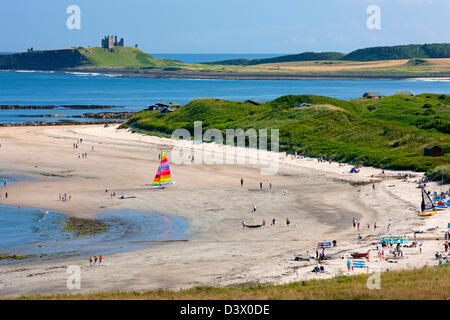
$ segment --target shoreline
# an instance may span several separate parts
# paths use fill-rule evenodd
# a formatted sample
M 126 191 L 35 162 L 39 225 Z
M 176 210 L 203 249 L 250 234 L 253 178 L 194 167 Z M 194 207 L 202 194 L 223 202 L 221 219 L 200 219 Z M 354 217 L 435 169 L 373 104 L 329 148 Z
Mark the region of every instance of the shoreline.
M 171 70 L 158 70 L 138 68 L 94 68 L 82 67 L 80 68 L 70 68 L 50 70 L 27 70 L 5 69 L 0 70 L 0 72 L 38 72 L 61 73 L 76 73 L 97 74 L 107 76 L 112 76 L 130 78 L 146 78 L 169 79 L 188 79 L 211 80 L 422 80 L 433 80 L 437 81 L 441 80 L 450 81 L 450 74 L 436 75 L 425 75 L 421 74 L 413 75 L 374 75 L 354 74 L 310 73 L 306 74 L 284 73 L 240 73 L 205 71 Z
M 69 126 L 65 127 L 42 127 L 6 128 L 0 132 L 2 142 L 0 166 L 6 171 L 63 176 L 64 181 L 43 181 L 19 183 L 8 187 L 8 203 L 37 206 L 62 211 L 74 217 L 89 217 L 99 211 L 123 209 L 132 210 L 150 208 L 158 212 L 170 212 L 185 219 L 189 225 L 188 233 L 196 233 L 188 242 L 171 242 L 161 246 L 105 256 L 105 267 L 92 269 L 84 258 L 70 262 L 82 267 L 82 293 L 120 290 L 135 291 L 165 288 L 177 290 L 201 285 L 234 286 L 246 283 L 279 284 L 316 278 L 329 278 L 341 274 L 358 274 L 358 271 L 348 273 L 341 255 L 347 256 L 350 251 L 374 249 L 373 243 L 382 235 L 410 235 L 419 228 L 425 232 L 416 238 L 423 238 L 423 255 L 416 254 L 417 248 L 405 249 L 409 258 L 393 263 L 378 260 L 375 253 L 368 263 L 370 270 L 405 269 L 438 264 L 433 255 L 442 242 L 425 239 L 439 237 L 448 219 L 448 209 L 428 218 L 418 218 L 416 210 L 421 201 L 414 180 L 419 179 L 424 173 L 387 170 L 385 175 L 380 175 L 380 169 L 365 167 L 357 174 L 350 174 L 351 165 L 340 166 L 336 163 L 320 163 L 314 158 L 293 158 L 279 153 L 280 169 L 276 175 L 267 177 L 261 176 L 257 165 L 179 165 L 171 163 L 170 152 L 175 145 L 175 140 L 143 135 L 113 126 L 106 128 L 99 126 Z M 24 294 L 66 293 L 66 262 L 50 262 L 40 265 L 20 263 L 10 267 L 0 267 L 0 296 L 18 296 Z M 317 242 L 337 240 L 337 247 L 326 253 L 337 254 L 337 259 L 323 261 L 327 273 L 315 274 L 310 272 L 317 262 L 298 262 L 293 259 L 296 254 L 304 253 L 308 250 L 312 253 Z M 158 164 L 159 150 L 166 150 L 176 184 L 169 188 L 156 191 L 149 188 Z M 242 229 L 240 222 L 244 219 L 250 224 L 259 223 L 263 219 L 270 222 L 274 216 L 279 223 L 258 230 Z M 89 157 L 84 160 L 77 159 L 71 145 L 78 137 L 83 137 L 83 147 L 89 151 Z M 116 191 L 137 198 L 124 200 L 112 200 L 105 196 L 105 185 Z M 72 202 L 66 205 L 54 200 L 57 193 L 65 190 L 74 196 Z M 362 243 L 356 241 L 357 231 L 352 228 L 351 223 L 353 217 L 361 221 Z M 449 187 L 430 182 L 431 190 L 442 190 Z M 407 173 L 415 176 L 408 182 L 403 182 L 399 177 Z M 291 220 L 291 227 L 283 224 L 287 217 Z M 243 189 L 238 185 L 241 177 L 245 180 Z M 249 212 L 255 203 L 258 209 L 256 213 Z M 192 141 L 182 146 L 191 150 Z M 264 188 L 259 191 L 259 181 L 264 183 Z M 375 231 L 371 226 L 375 221 L 378 227 Z M 270 181 L 274 188 L 267 188 Z M 385 231 L 389 223 L 390 233 Z M 95 151 L 88 150 L 95 145 Z
M 1 203 L 0 207 L 5 209 L 5 213 L 21 215 L 21 223 L 27 223 L 26 219 L 34 219 L 39 216 L 37 223 L 33 225 L 33 230 L 28 233 L 14 234 L 14 239 L 23 238 L 23 242 L 19 243 L 16 239 L 6 247 L 0 247 L 0 256 L 4 256 L 0 261 L 0 266 L 11 266 L 21 263 L 25 265 L 39 265 L 44 263 L 67 262 L 80 259 L 88 255 L 97 255 L 98 250 L 103 255 L 110 255 L 131 252 L 170 242 L 187 241 L 194 235 L 186 233 L 188 225 L 183 219 L 177 216 L 165 213 L 128 211 L 108 211 L 100 212 L 91 217 L 80 218 L 61 212 L 38 208 Z M 153 228 L 160 222 L 165 222 L 162 228 Z M 16 259 L 6 258 L 15 256 L 27 258 Z M 22 217 L 21 213 L 26 211 L 26 215 Z

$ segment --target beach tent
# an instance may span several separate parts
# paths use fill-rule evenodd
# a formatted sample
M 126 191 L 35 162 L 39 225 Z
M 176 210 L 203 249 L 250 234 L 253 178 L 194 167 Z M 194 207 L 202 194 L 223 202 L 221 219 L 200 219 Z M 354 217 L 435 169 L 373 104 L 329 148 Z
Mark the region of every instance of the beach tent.
M 321 249 L 325 249 L 333 247 L 332 246 L 330 242 L 318 242 L 318 243 L 317 247 Z
M 365 261 L 363 260 L 353 260 L 352 262 L 352 266 L 355 268 L 365 268 Z

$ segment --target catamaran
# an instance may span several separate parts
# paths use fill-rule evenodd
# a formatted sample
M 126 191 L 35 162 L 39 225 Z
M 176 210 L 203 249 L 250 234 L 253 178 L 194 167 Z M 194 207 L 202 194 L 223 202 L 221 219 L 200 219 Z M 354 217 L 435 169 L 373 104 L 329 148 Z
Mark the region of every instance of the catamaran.
M 161 152 L 160 157 L 160 166 L 159 166 L 155 177 L 152 184 L 152 188 L 158 189 L 162 189 L 166 186 L 172 184 L 171 180 L 171 176 L 169 164 L 168 160 L 164 152 Z
M 422 190 L 422 196 L 421 211 L 419 214 L 419 216 L 430 216 L 436 214 L 435 207 L 433 203 L 433 202 L 423 187 Z M 425 211 L 427 210 L 432 210 L 430 211 Z

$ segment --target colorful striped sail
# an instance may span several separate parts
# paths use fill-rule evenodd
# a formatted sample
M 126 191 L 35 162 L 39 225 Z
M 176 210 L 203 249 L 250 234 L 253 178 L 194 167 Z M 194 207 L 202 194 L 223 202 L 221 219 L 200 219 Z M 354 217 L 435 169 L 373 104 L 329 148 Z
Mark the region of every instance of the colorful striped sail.
M 162 152 L 161 157 L 161 164 L 158 168 L 156 175 L 152 184 L 154 186 L 160 185 L 165 182 L 170 182 L 171 180 L 170 169 L 168 160 L 164 152 Z

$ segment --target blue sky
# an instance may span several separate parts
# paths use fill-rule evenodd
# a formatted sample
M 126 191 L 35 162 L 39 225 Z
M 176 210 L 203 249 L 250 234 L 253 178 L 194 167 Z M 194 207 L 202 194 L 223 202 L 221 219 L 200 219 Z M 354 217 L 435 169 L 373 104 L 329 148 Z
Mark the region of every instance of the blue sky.
M 149 53 L 295 53 L 307 51 L 332 51 L 349 52 L 355 49 L 373 46 L 419 43 L 450 42 L 450 0 L 319 0 L 315 1 L 293 0 L 140 0 L 15 0 L 3 2 L 0 8 L 0 51 L 25 51 L 29 46 L 37 49 L 52 49 L 76 46 L 99 46 L 102 35 L 115 34 L 125 38 L 125 45 L 138 44 L 140 48 Z M 365 26 L 368 15 L 365 11 L 369 5 L 378 5 L 381 10 L 381 30 L 370 30 Z M 66 26 L 67 15 L 66 10 L 69 5 L 78 5 L 81 10 L 81 30 L 69 30 Z

